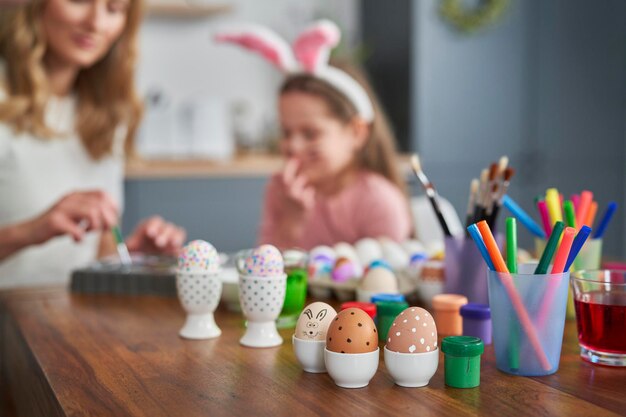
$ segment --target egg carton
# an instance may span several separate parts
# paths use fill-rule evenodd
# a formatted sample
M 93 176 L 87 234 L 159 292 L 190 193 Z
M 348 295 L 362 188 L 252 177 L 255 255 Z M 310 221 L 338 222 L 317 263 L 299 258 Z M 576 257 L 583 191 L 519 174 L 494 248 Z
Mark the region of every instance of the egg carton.
M 327 274 L 314 280 L 308 280 L 309 293 L 315 298 L 321 300 L 328 300 L 334 297 L 342 302 L 356 300 L 357 296 L 359 282 L 362 277 L 342 282 L 333 281 Z M 419 275 L 415 270 L 407 269 L 398 270 L 394 271 L 398 284 L 399 293 L 408 296 L 417 292 L 419 288 Z

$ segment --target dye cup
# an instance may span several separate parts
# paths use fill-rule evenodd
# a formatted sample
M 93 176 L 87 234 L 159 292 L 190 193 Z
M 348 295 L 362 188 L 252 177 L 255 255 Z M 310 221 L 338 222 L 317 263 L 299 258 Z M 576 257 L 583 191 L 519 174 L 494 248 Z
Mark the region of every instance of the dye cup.
M 492 334 L 491 313 L 488 305 L 473 303 L 469 303 L 461 307 L 460 314 L 462 317 L 463 336 L 472 336 L 480 338 L 486 346 L 492 343 Z
M 307 273 L 305 269 L 299 268 L 286 268 L 287 276 L 285 297 L 283 307 L 276 323 L 278 329 L 289 328 L 294 328 L 300 314 L 304 307 L 307 294 Z
M 376 309 L 376 304 L 368 302 L 349 301 L 341 304 L 340 311 L 350 308 L 358 308 L 364 311 L 374 320 L 377 314 Z
M 558 370 L 565 319 L 569 277 L 569 272 L 558 274 L 514 274 L 489 271 L 489 303 L 491 311 L 493 339 L 497 368 L 506 373 L 523 376 L 540 376 L 552 374 Z
M 462 318 L 460 314 L 460 308 L 469 302 L 465 296 L 456 294 L 439 294 L 432 298 L 432 306 L 434 310 L 434 318 L 439 334 L 446 336 L 458 335 L 462 335 L 463 330 L 462 325 Z
M 484 344 L 480 338 L 468 336 L 447 336 L 442 341 L 441 348 L 444 355 L 444 362 L 445 384 L 454 388 L 473 388 L 479 386 L 480 382 L 480 364 L 481 356 L 484 351 Z
M 453 294 L 459 294 L 465 296 L 471 302 L 484 304 L 488 304 L 488 298 L 486 273 L 488 268 L 473 240 L 464 236 L 458 237 L 449 237 L 445 238 L 445 251 L 444 268 L 445 272 L 444 293 Z M 496 235 L 498 246 L 502 247 L 502 235 Z
M 377 312 L 376 319 L 376 324 L 378 331 L 378 335 L 379 341 L 385 341 L 387 338 L 388 331 L 396 317 L 410 305 L 403 301 L 398 302 L 394 301 L 378 301 L 375 303 Z
M 575 299 L 577 327 L 581 356 L 584 360 L 597 364 L 621 367 L 626 366 L 626 271 L 608 270 L 596 270 L 594 271 L 577 271 L 572 274 L 571 284 Z

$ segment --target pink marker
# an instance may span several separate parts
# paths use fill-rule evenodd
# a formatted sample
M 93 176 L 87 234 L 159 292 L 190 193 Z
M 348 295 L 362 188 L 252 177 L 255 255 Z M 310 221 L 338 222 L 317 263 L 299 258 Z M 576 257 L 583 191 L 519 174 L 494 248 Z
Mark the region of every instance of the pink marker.
M 552 232 L 552 226 L 551 226 L 549 214 L 546 202 L 543 200 L 541 200 L 537 202 L 537 207 L 539 211 L 543 226 L 546 236 L 550 236 Z

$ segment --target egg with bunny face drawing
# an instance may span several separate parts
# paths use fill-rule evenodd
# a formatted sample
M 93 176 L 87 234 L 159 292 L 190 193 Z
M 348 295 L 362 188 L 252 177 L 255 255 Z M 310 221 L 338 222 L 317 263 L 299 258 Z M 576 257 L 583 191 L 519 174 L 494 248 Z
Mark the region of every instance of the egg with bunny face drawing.
M 305 307 L 297 322 L 295 332 L 295 337 L 304 340 L 313 340 L 320 341 L 325 340 L 328 328 L 331 322 L 335 317 L 337 313 L 333 307 L 323 302 L 315 302 Z

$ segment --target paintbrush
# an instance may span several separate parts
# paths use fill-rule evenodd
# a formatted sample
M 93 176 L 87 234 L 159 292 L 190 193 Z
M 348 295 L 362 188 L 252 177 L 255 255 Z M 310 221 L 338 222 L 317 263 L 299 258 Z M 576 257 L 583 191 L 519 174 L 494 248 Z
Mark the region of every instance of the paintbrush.
M 451 235 L 450 231 L 441 211 L 437 199 L 437 194 L 434 186 L 426 176 L 422 170 L 419 158 L 417 154 L 413 154 L 411 158 L 411 166 L 416 176 L 421 183 L 429 199 L 437 217 L 443 232 L 446 237 L 452 236 Z
M 493 211 L 489 219 L 488 223 L 492 225 L 492 229 L 495 224 L 499 210 L 503 203 L 503 197 L 507 192 L 512 178 L 515 174 L 515 169 L 511 167 L 507 167 L 504 171 L 502 185 L 499 190 L 494 206 Z
M 466 228 L 473 223 L 473 218 L 475 210 L 476 200 L 479 189 L 480 181 L 475 178 L 471 181 L 470 186 L 468 202 L 466 218 Z

